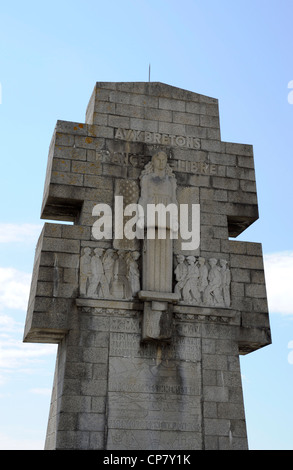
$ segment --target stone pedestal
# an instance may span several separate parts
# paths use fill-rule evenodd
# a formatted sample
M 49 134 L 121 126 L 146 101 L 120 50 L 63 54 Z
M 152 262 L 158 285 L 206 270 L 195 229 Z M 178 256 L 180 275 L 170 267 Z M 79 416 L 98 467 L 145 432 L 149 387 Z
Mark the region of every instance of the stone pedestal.
M 171 342 L 173 330 L 173 303 L 177 303 L 180 297 L 175 293 L 169 293 L 153 291 L 140 291 L 138 294 L 139 299 L 144 300 L 144 305 L 142 327 L 142 341 L 156 341 Z

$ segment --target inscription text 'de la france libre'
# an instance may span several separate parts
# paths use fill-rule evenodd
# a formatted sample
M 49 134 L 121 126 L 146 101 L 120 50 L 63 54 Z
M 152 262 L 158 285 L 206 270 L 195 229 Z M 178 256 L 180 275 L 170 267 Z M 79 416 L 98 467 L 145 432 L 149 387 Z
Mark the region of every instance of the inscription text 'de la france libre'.
M 123 129 L 119 128 L 115 134 L 115 138 L 129 142 L 143 142 L 151 144 L 158 144 L 174 146 L 196 150 L 200 150 L 200 139 L 187 136 L 178 136 L 149 132 Z M 150 161 L 151 157 L 150 156 L 128 152 L 110 152 L 106 150 L 99 150 L 96 155 L 96 159 L 102 163 L 108 163 L 125 166 L 129 165 L 138 168 L 142 168 Z M 208 175 L 215 175 L 218 173 L 217 169 L 217 165 L 202 161 L 192 161 L 175 158 L 171 158 L 168 162 L 174 171 L 199 174 Z

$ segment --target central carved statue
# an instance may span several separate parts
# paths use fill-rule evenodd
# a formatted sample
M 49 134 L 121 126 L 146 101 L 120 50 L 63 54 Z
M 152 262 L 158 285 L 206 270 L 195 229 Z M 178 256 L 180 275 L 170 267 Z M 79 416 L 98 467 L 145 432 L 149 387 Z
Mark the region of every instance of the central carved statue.
M 159 217 L 156 217 L 151 223 L 148 219 L 148 235 L 144 237 L 143 258 L 143 290 L 163 292 L 172 292 L 172 275 L 173 243 L 171 234 L 172 228 L 172 220 L 166 216 L 166 223 L 162 228 Z M 165 208 L 170 204 L 175 204 L 177 207 L 176 190 L 176 180 L 171 168 L 167 162 L 167 156 L 165 152 L 160 151 L 153 155 L 152 159 L 145 167 L 140 176 L 141 194 L 139 201 L 146 215 L 148 204 L 162 204 Z M 149 238 L 150 229 L 153 229 L 153 239 Z
M 172 231 L 177 231 L 177 217 L 176 178 L 167 162 L 168 157 L 165 152 L 159 151 L 153 155 L 152 159 L 145 167 L 140 176 L 141 193 L 139 203 L 146 215 L 148 205 L 152 204 L 156 205 L 161 204 L 165 213 L 165 220 L 162 226 L 162 219 L 158 216 L 147 222 L 147 236 L 144 237 L 142 262 L 143 266 L 142 285 L 142 290 L 139 294 L 140 298 L 145 300 L 144 317 L 143 339 L 161 339 L 165 340 L 170 338 L 170 304 L 179 296 L 172 293 L 173 265 L 173 236 Z M 170 212 L 166 213 L 166 207 L 171 204 L 176 206 L 176 214 Z M 148 237 L 152 228 L 152 238 Z

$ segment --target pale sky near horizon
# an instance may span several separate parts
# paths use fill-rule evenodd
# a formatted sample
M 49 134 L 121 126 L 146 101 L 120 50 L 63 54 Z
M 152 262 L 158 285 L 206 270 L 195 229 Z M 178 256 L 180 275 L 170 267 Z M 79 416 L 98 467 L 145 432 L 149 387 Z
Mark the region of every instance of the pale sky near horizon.
M 22 343 L 23 330 L 35 247 L 43 223 L 40 213 L 49 145 L 57 119 L 84 123 L 86 108 L 96 81 L 148 81 L 149 67 L 151 63 L 151 81 L 162 82 L 219 99 L 222 140 L 254 145 L 255 164 L 260 218 L 239 239 L 263 244 L 273 344 L 241 358 L 242 375 L 249 443 L 250 449 L 278 449 L 293 450 L 293 409 L 292 405 L 293 365 L 293 229 L 291 204 L 293 199 L 292 169 L 293 127 L 293 65 L 292 55 L 293 35 L 293 2 L 288 0 L 221 0 L 123 0 L 99 0 L 38 2 L 17 0 L 1 5 L 0 52 L 0 145 L 1 167 L 0 270 L 0 449 L 42 449 L 45 437 L 56 354 L 56 345 Z

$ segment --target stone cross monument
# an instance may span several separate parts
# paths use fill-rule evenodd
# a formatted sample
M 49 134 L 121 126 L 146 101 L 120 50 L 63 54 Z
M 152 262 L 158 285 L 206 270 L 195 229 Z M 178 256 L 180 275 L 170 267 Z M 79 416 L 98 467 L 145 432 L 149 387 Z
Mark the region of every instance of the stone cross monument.
M 239 360 L 239 355 L 249 353 L 271 343 L 261 244 L 232 240 L 259 218 L 252 146 L 222 141 L 220 135 L 218 100 L 161 83 L 101 83 L 96 84 L 86 112 L 85 123 L 57 121 L 50 148 L 41 215 L 43 219 L 69 221 L 73 224 L 45 223 L 37 245 L 24 337 L 25 342 L 59 343 L 45 449 L 142 449 L 146 450 L 247 449 L 247 440 Z M 148 209 L 168 206 L 164 225 L 157 211 L 149 218 Z

